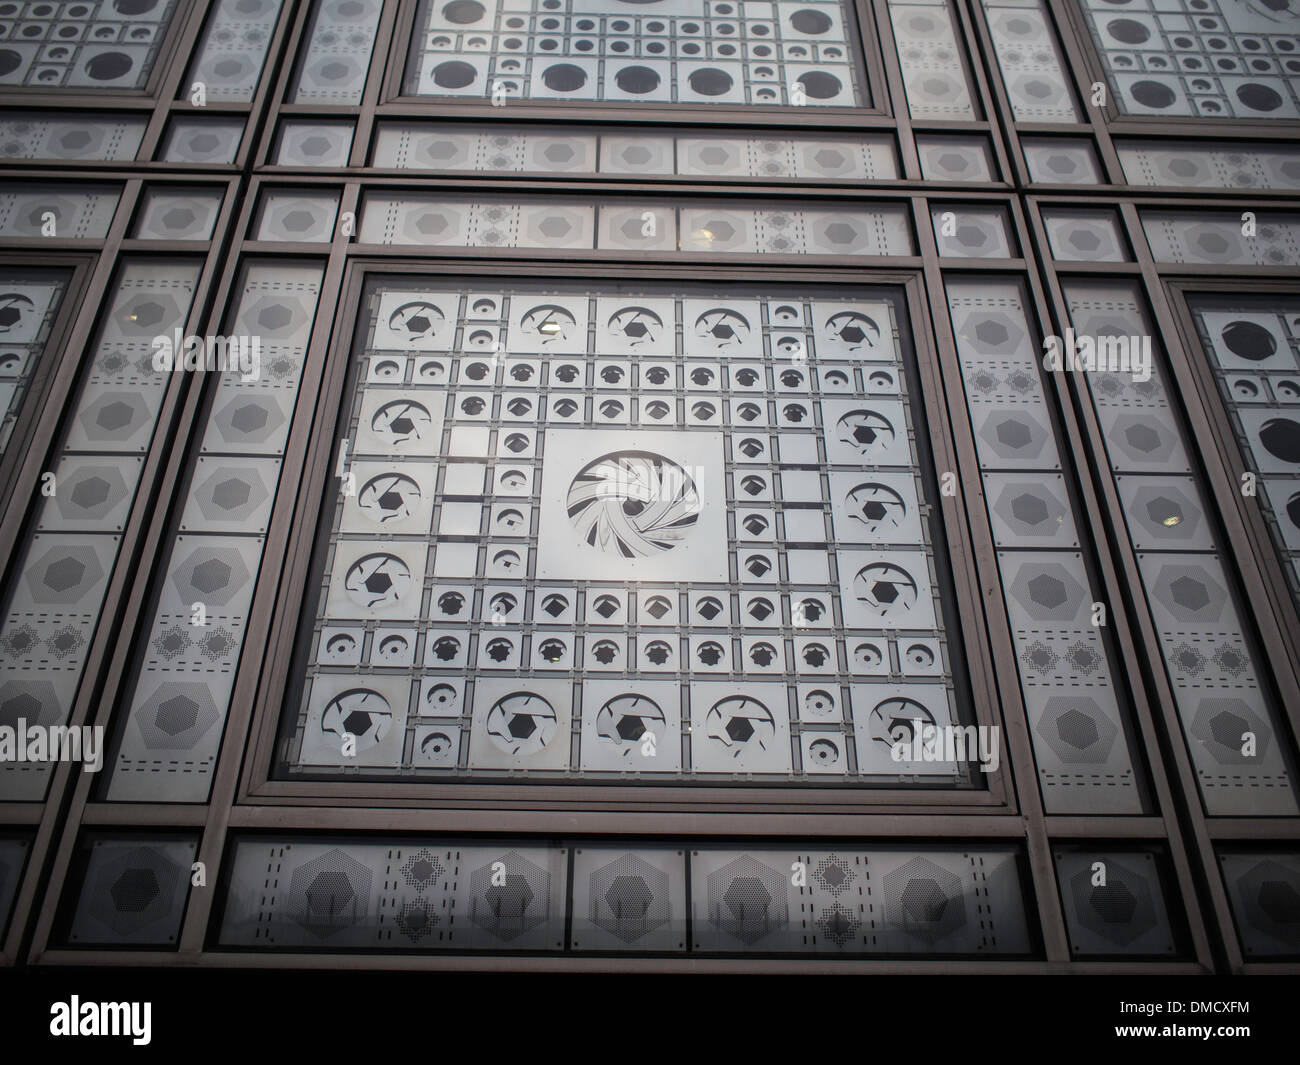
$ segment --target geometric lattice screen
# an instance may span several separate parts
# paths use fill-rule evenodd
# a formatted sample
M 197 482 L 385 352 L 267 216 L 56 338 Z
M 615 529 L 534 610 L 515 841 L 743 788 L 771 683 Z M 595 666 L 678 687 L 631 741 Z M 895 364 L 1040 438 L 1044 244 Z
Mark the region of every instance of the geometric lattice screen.
M 828 782 L 900 780 L 901 774 L 952 783 L 965 773 L 955 762 L 893 762 L 890 745 L 915 722 L 948 725 L 962 718 L 958 655 L 917 415 L 917 379 L 900 343 L 893 299 L 821 292 L 617 287 L 434 288 L 388 284 L 371 293 L 338 445 L 341 473 L 318 547 L 319 601 L 298 653 L 303 695 L 288 708 L 294 769 L 432 776 L 532 775 Z
M 648 5 L 632 0 L 423 0 L 419 8 L 405 90 L 412 95 L 541 100 L 592 100 L 663 104 L 852 107 L 867 104 L 851 5 L 837 0 L 783 3 L 718 0 L 676 0 Z

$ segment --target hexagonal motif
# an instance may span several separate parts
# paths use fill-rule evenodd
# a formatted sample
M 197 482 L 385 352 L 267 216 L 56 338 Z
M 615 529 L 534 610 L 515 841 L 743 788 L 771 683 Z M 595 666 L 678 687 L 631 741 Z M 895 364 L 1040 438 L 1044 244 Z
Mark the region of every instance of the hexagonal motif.
M 1108 760 L 1119 732 L 1117 726 L 1104 711 L 1095 698 L 1084 693 L 1051 697 L 1045 702 L 1042 714 L 1035 728 L 1062 762 L 1068 764 L 1102 764 Z
M 70 475 L 64 476 L 55 497 L 59 511 L 65 519 L 101 519 L 121 503 L 127 495 L 129 490 L 118 466 L 98 465 L 78 466 Z
M 1243 700 L 1235 697 L 1210 697 L 1202 699 L 1193 719 L 1190 732 L 1220 765 L 1257 765 L 1271 748 L 1272 730 L 1257 712 Z
M 119 939 L 139 942 L 146 929 L 153 929 L 152 942 L 163 943 L 174 941 L 181 915 L 179 904 L 183 897 L 181 888 L 183 869 L 158 847 L 141 846 L 124 852 L 115 846 L 101 863 L 92 858 L 92 868 L 79 908 L 100 925 L 105 934 L 85 938 L 106 941 Z M 74 923 L 73 939 L 80 938 Z
M 49 681 L 28 677 L 20 678 L 10 678 L 0 684 L 0 726 L 16 729 L 21 719 L 29 725 L 39 724 L 48 725 L 62 720 L 65 712 L 54 686 Z
M 1083 927 L 1117 946 L 1127 947 L 1140 937 L 1156 928 L 1159 923 L 1150 884 L 1146 878 L 1112 856 L 1104 856 L 1105 883 L 1093 884 L 1095 875 L 1092 869 L 1085 869 L 1071 877 L 1069 883 L 1079 921 Z
M 80 602 L 105 575 L 94 548 L 86 544 L 61 543 L 47 549 L 25 568 L 25 577 L 33 598 L 37 603 L 69 605 Z
M 210 685 L 199 682 L 167 680 L 160 684 L 144 703 L 133 709 L 132 718 L 147 748 L 151 750 L 191 751 L 198 742 L 223 717 L 212 696 Z
M 201 602 L 210 608 L 226 606 L 251 578 L 241 555 L 235 548 L 216 545 L 203 545 L 193 549 L 171 568 L 171 582 L 184 603 Z
M 493 862 L 479 867 L 470 873 L 470 889 L 473 896 L 470 921 L 503 943 L 508 943 L 545 922 L 549 915 L 552 901 L 550 873 L 512 850 L 502 855 Z
M 294 870 L 290 881 L 287 904 L 295 922 L 316 938 L 325 940 L 342 930 L 362 923 L 370 914 L 370 890 L 373 874 L 371 870 L 342 850 L 336 848 L 305 863 Z
M 927 942 L 932 942 L 950 934 L 965 924 L 967 917 L 961 882 L 954 873 L 919 855 L 884 875 L 885 902 L 885 919 L 889 926 L 912 934 Z
M 152 422 L 152 414 L 143 396 L 138 392 L 104 392 L 83 409 L 77 417 L 86 437 L 92 441 L 103 443 L 127 441 L 143 426 Z
M 755 944 L 788 922 L 787 877 L 780 871 L 748 855 L 742 855 L 721 868 L 709 873 L 706 879 L 708 916 L 711 923 L 731 937 L 747 945 Z
M 1226 588 L 1205 567 L 1188 563 L 1166 562 L 1161 564 L 1152 583 L 1152 594 L 1175 617 L 1181 621 L 1210 623 L 1219 620 L 1227 600 Z
M 667 923 L 671 917 L 668 874 L 652 865 L 635 853 L 626 853 L 592 871 L 590 878 L 590 919 L 592 923 L 627 944 L 636 942 Z
M 1067 621 L 1076 618 L 1084 605 L 1085 590 L 1065 566 L 1055 561 L 1035 561 L 1021 565 L 1009 587 L 1010 596 L 1033 618 L 1040 621 Z

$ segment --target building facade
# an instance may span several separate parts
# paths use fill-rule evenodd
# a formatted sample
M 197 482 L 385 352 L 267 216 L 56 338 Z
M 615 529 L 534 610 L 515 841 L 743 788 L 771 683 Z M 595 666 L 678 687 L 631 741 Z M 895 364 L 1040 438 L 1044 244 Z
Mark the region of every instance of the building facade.
M 6 964 L 245 966 L 1207 972 L 1293 970 L 1300 955 L 1300 613 L 1300 5 L 1273 0 L 0 0 L 0 595 L 0 956 Z

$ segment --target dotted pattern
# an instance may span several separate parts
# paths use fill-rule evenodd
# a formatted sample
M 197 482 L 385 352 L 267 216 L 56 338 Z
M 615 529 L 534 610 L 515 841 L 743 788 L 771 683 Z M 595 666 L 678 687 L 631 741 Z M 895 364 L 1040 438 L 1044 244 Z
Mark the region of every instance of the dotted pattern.
M 309 948 L 327 951 L 447 951 L 506 950 L 712 954 L 858 955 L 1027 955 L 1033 951 L 1015 853 L 993 847 L 971 852 L 885 849 L 862 851 L 735 850 L 724 846 L 616 848 L 607 844 L 492 845 L 426 840 L 392 843 L 344 838 L 327 842 L 301 839 L 238 840 L 219 935 L 221 946 L 251 949 Z
M 888 6 L 911 118 L 919 120 L 932 119 L 973 121 L 977 117 L 954 29 L 953 14 L 947 0 L 913 0 L 903 3 L 891 1 Z
M 1129 955 L 1172 956 L 1178 946 L 1170 923 L 1164 878 L 1155 854 L 1149 851 L 1095 852 L 1062 849 L 1053 856 L 1065 903 L 1063 909 L 1073 957 L 1085 958 Z M 1105 884 L 1097 883 L 1096 862 L 1104 866 Z
M 282 5 L 282 0 L 219 0 L 208 18 L 202 41 L 194 56 L 185 85 L 187 96 L 193 84 L 202 83 L 208 101 L 251 102 L 263 68 L 269 46 Z M 191 161 L 210 161 L 205 158 Z
M 459 129 L 426 123 L 380 123 L 371 164 L 379 168 L 422 170 L 574 173 L 779 178 L 815 180 L 887 180 L 899 176 L 891 138 L 865 135 L 849 138 L 706 136 L 677 137 L 651 134 L 588 134 L 551 127 L 545 136 L 519 127 L 496 127 L 489 132 L 464 132 Z
M 1245 465 L 1259 476 L 1264 511 L 1280 556 L 1283 560 L 1293 596 L 1300 602 L 1300 302 L 1293 299 L 1264 300 L 1193 297 L 1191 303 L 1199 335 L 1232 420 Z
M 133 262 L 125 268 L 105 315 L 87 378 L 76 401 L 67 434 L 53 467 L 57 493 L 42 500 L 34 532 L 21 550 L 18 574 L 0 632 L 0 712 L 9 725 L 19 717 L 46 725 L 63 725 L 70 714 L 91 638 L 96 627 L 123 528 L 133 500 L 143 456 L 153 435 L 167 379 L 152 369 L 152 337 L 183 327 L 200 269 L 191 262 L 175 262 L 162 266 Z M 40 800 L 52 764 L 0 763 L 0 796 L 6 799 Z
M 261 368 L 257 380 L 245 380 L 236 372 L 221 373 L 189 484 L 179 496 L 187 502 L 172 543 L 139 674 L 131 691 L 107 794 L 112 801 L 205 801 L 220 743 L 269 518 L 277 487 L 284 445 L 291 424 L 322 273 L 320 265 L 280 266 L 258 263 L 248 269 L 229 336 L 259 339 Z
M 1258 681 L 1253 655 L 1237 613 L 1237 596 L 1222 562 L 1199 482 L 1192 476 L 1181 428 L 1169 402 L 1165 373 L 1153 341 L 1152 376 L 1144 382 L 1125 372 L 1098 370 L 1087 374 L 1088 392 L 1098 416 L 1169 677 L 1204 802 L 1210 815 L 1295 815 L 1297 805 L 1286 754 L 1280 747 L 1276 709 Z M 1139 338 L 1155 336 L 1132 283 L 1067 283 L 1066 296 L 1078 336 Z M 1248 732 L 1256 738 L 1253 753 L 1244 753 Z
M 101 186 L 58 185 L 54 187 L 30 185 L 0 186 L 0 237 L 39 237 L 52 235 L 59 238 L 97 239 L 106 236 L 120 197 L 120 188 L 105 189 Z M 52 234 L 46 227 L 53 224 Z
M 293 99 L 297 103 L 328 103 L 355 105 L 360 103 L 370 63 L 383 0 L 322 0 L 318 5 Z
M 40 360 L 66 287 L 66 275 L 55 276 L 11 269 L 0 272 L 0 455 L 7 446 L 29 382 Z
M 1130 185 L 1189 187 L 1300 189 L 1300 148 L 1277 144 L 1262 149 L 1245 144 L 1203 144 L 1191 142 L 1119 141 L 1116 147 L 1126 180 Z
M 671 0 L 648 7 L 643 0 L 424 0 L 420 7 L 405 91 L 414 95 L 543 100 L 591 100 L 704 105 L 867 106 L 868 100 L 850 5 L 833 0 L 811 0 L 799 4 L 726 0 Z
M 1271 213 L 1257 213 L 1255 233 L 1248 237 L 1243 234 L 1243 222 L 1241 213 L 1182 212 L 1178 213 L 1160 210 L 1140 210 L 1139 215 L 1153 258 L 1160 263 L 1202 263 L 1247 264 L 1270 266 L 1300 266 L 1300 216 Z
M 1088 618 L 1094 596 L 1079 550 L 1078 527 L 1061 469 L 1054 427 L 1043 391 L 1037 345 L 1027 320 L 1018 286 L 1012 282 L 952 279 L 946 287 L 1003 586 L 1045 807 L 1051 813 L 1141 813 L 1142 807 L 1107 648 Z
M 413 845 L 353 842 L 321 843 L 298 841 L 239 841 L 220 936 L 221 945 L 255 949 L 306 947 L 321 950 L 562 950 L 569 851 L 565 848 L 530 845 L 502 849 L 500 844 L 469 846 L 436 841 Z
M 147 125 L 146 119 L 127 116 L 102 115 L 65 117 L 28 111 L 0 121 L 0 157 L 11 159 L 86 159 L 106 161 L 133 160 Z
M 1300 2 L 1290 0 L 1085 0 L 1084 13 L 1119 109 L 1125 114 L 1295 120 L 1300 114 Z
M 843 255 L 881 256 L 914 254 L 906 206 L 886 203 L 869 210 L 817 210 L 809 203 L 764 209 L 738 210 L 686 202 L 670 207 L 661 202 L 635 205 L 625 201 L 575 205 L 568 201 L 535 199 L 525 203 L 486 199 L 475 200 L 413 195 L 394 196 L 376 195 L 365 197 L 359 234 L 359 242 L 448 247 L 612 249 L 652 251 L 680 251 L 700 254 Z
M 140 89 L 145 85 L 175 9 L 175 0 L 38 0 L 34 2 L 0 1 L 0 85 L 35 88 Z
M 897 780 L 902 768 L 952 781 L 956 766 L 891 762 L 889 732 L 897 716 L 947 723 L 956 715 L 949 646 L 913 429 L 915 395 L 899 353 L 890 303 L 792 294 L 515 290 L 507 292 L 392 289 L 371 296 L 368 335 L 346 419 L 347 480 L 331 511 L 316 621 L 298 649 L 306 690 L 288 709 L 294 768 L 471 777 L 513 773 L 830 780 L 869 775 Z M 584 501 L 602 508 L 595 525 Z
M 982 0 L 997 60 L 1015 120 L 1019 122 L 1076 122 L 1081 117 L 1075 105 L 1054 30 L 1041 0 Z
M 1295 899 L 1300 897 L 1300 857 L 1294 854 L 1258 852 L 1220 854 L 1219 860 L 1224 876 L 1229 898 L 1246 955 L 1255 958 L 1294 957 L 1300 952 L 1300 930 L 1295 919 Z
M 190 881 L 190 868 L 198 848 L 195 839 L 128 839 L 101 837 L 90 843 L 87 867 L 67 934 L 69 946 L 174 946 L 178 938 Z

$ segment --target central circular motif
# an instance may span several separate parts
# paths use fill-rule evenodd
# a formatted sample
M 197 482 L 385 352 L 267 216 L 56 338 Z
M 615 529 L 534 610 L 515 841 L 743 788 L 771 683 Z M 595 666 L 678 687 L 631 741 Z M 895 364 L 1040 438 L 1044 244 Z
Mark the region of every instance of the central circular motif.
M 702 505 L 695 484 L 684 469 L 672 461 L 652 453 L 628 451 L 603 456 L 582 469 L 569 487 L 566 503 L 569 516 L 584 542 L 605 553 L 626 558 L 651 556 L 679 545 L 698 521 Z

